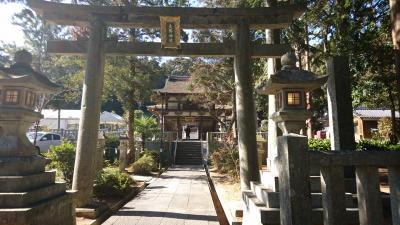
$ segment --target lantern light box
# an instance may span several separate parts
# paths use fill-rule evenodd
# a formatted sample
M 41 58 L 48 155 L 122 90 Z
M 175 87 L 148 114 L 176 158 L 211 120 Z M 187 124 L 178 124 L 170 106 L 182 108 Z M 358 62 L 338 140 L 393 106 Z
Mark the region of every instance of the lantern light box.
M 260 85 L 256 90 L 261 94 L 275 95 L 275 104 L 276 112 L 269 117 L 276 122 L 284 134 L 293 133 L 300 133 L 305 127 L 305 120 L 310 116 L 310 112 L 308 112 L 306 102 L 306 93 L 322 86 L 327 80 L 328 76 L 317 76 L 313 73 L 308 71 L 302 70 L 296 67 L 296 63 L 297 59 L 294 53 L 290 52 L 281 57 L 282 69 L 271 76 L 265 83 Z

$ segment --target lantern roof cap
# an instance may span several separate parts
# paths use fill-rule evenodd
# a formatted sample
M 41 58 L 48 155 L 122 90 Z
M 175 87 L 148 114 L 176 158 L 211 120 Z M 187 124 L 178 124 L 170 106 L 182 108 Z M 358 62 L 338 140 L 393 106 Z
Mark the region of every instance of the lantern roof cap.
M 34 70 L 31 66 L 32 56 L 27 50 L 22 50 L 15 53 L 15 63 L 9 67 L 0 67 L 0 83 L 6 85 L 21 84 L 39 89 L 43 90 L 41 91 L 54 92 L 60 90 L 61 86 L 49 80 L 46 76 L 41 73 Z
M 299 69 L 296 65 L 297 58 L 293 52 L 289 52 L 291 53 L 287 53 L 281 57 L 282 69 L 271 75 L 269 79 L 265 82 L 261 84 L 257 87 L 257 92 L 261 94 L 276 94 L 280 90 L 289 88 L 294 89 L 298 88 L 307 91 L 311 91 L 322 86 L 327 80 L 329 76 L 319 76 L 309 71 Z

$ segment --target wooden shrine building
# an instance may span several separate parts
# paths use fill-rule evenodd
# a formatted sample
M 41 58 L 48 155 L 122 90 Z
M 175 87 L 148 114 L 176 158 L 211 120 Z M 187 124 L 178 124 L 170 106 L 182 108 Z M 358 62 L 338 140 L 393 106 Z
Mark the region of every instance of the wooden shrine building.
M 197 95 L 203 91 L 199 88 L 190 88 L 190 76 L 170 76 L 166 81 L 165 86 L 161 89 L 154 90 L 156 94 L 154 100 L 157 105 L 149 106 L 148 108 L 151 112 L 158 116 L 163 132 L 178 132 L 178 139 L 192 139 L 205 140 L 206 132 L 218 131 L 218 117 L 223 120 L 231 114 L 232 107 L 228 106 L 208 106 L 195 101 Z M 190 137 L 187 137 L 184 131 L 187 127 L 191 128 Z

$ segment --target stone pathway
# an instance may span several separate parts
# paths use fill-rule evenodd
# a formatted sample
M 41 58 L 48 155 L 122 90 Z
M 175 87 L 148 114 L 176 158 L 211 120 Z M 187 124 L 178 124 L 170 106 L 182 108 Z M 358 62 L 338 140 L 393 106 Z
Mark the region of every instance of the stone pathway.
M 162 174 L 161 177 L 153 181 L 146 189 L 107 220 L 104 225 L 219 225 L 207 182 L 206 174 L 202 166 L 175 166 Z

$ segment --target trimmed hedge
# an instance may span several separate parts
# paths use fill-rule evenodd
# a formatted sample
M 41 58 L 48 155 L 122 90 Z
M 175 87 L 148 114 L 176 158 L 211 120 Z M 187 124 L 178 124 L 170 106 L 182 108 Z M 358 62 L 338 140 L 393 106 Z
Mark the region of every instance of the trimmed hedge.
M 356 146 L 356 150 L 361 151 L 392 151 L 399 151 L 400 149 L 400 145 L 398 144 L 390 144 L 389 142 L 377 140 L 370 139 L 366 139 L 358 142 Z M 330 140 L 328 139 L 309 139 L 308 141 L 309 149 L 312 150 L 329 151 L 330 149 Z
M 102 170 L 97 176 L 95 181 L 94 190 L 94 194 L 99 197 L 121 197 L 127 194 L 132 188 L 131 186 L 134 182 L 132 178 L 127 174 L 120 172 L 118 168 L 108 167 Z
M 159 162 L 159 153 L 157 152 L 146 149 L 139 154 L 139 158 L 143 157 L 144 156 L 150 156 L 155 162 Z
M 396 151 L 400 150 L 400 145 L 398 144 L 390 144 L 389 142 L 376 140 L 368 139 L 364 140 L 363 140 L 357 143 L 357 149 L 360 150 L 376 150 L 385 151 L 392 150 Z
M 328 139 L 309 139 L 308 142 L 308 146 L 310 150 L 329 151 L 331 147 L 330 146 L 330 140 Z
M 135 174 L 142 175 L 151 175 L 151 172 L 157 170 L 157 162 L 153 159 L 151 155 L 144 155 L 141 157 L 135 162 L 131 165 L 130 170 L 131 171 Z

